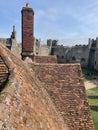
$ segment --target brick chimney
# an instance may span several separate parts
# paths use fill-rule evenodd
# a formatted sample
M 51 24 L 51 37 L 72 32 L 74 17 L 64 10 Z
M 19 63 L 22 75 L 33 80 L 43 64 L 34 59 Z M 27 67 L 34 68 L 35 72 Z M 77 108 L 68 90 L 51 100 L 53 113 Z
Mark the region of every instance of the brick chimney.
M 34 46 L 34 12 L 32 8 L 30 7 L 29 3 L 26 3 L 26 6 L 22 8 L 21 15 L 22 13 L 22 51 L 21 56 L 22 54 L 22 59 L 25 60 L 26 58 L 27 57 L 28 57 L 33 60 L 33 58 L 34 52 L 33 54 Z

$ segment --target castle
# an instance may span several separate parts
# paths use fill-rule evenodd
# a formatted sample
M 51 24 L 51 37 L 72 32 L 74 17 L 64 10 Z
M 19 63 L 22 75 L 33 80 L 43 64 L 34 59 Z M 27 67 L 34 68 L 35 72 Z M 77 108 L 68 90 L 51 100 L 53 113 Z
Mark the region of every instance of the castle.
M 13 51 L 15 46 L 11 44 L 16 44 L 16 36 L 11 34 L 11 38 L 7 40 L 9 41 L 3 39 L 6 44 L 5 46 L 9 43 L 9 49 L 0 44 L 0 129 L 3 130 L 7 129 L 8 130 L 66 130 L 94 130 L 94 126 L 87 97 L 82 75 L 80 64 L 57 64 L 57 56 L 59 59 L 59 55 L 55 56 L 48 55 L 49 54 L 56 52 L 52 46 L 57 46 L 57 41 L 52 41 L 48 40 L 47 46 L 40 47 L 39 41 L 34 39 L 34 12 L 28 3 L 23 7 L 21 12 L 22 16 L 22 41 L 21 54 L 20 52 L 21 58 L 17 56 L 19 55 L 19 50 L 14 53 Z M 46 51 L 42 52 L 43 48 L 47 48 L 47 56 Z M 15 32 L 15 28 L 14 26 L 12 34 L 16 34 Z M 45 55 L 41 57 L 41 53 L 44 53 Z M 62 59 L 64 58 L 62 54 Z
M 47 41 L 47 45 L 42 45 L 41 46 L 40 41 L 36 43 L 35 42 L 36 47 L 36 51 L 35 51 L 36 53 L 34 54 L 39 55 L 56 55 L 57 57 L 57 62 L 60 63 L 80 63 L 82 67 L 84 67 L 92 69 L 98 70 L 98 38 L 95 39 L 97 40 L 91 39 L 89 37 L 88 44 L 86 45 L 76 45 L 71 47 L 60 45 L 59 45 L 57 40 L 48 39 Z
M 57 56 L 57 62 L 60 63 L 80 63 L 82 67 L 84 67 L 92 69 L 98 70 L 98 38 L 96 38 L 96 40 L 89 38 L 88 43 L 87 45 L 76 45 L 71 47 L 60 45 L 58 44 L 58 40 L 54 40 L 50 39 L 47 40 L 47 45 L 42 45 L 40 40 L 35 38 L 34 39 L 34 55 L 43 56 L 53 55 Z M 15 27 L 16 26 L 13 26 L 13 30 L 12 34 L 10 38 L 0 38 L 0 42 L 2 43 L 8 48 L 16 55 L 21 58 L 21 44 L 17 44 L 16 34 Z

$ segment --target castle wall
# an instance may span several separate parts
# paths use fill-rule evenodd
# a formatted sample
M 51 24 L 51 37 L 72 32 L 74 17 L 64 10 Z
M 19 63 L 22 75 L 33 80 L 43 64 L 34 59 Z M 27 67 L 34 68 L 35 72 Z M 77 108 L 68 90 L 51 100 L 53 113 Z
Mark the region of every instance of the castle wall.
M 98 70 L 98 49 L 96 49 L 95 54 L 94 67 L 95 70 Z
M 8 38 L 0 38 L 0 44 L 2 44 L 6 47 L 14 54 L 20 58 L 21 58 L 21 44 L 18 44 L 17 41 L 16 35 L 15 26 L 13 26 L 13 30 L 11 36 Z
M 96 39 L 96 46 L 95 59 L 95 64 L 94 69 L 98 70 L 98 36 Z
M 66 63 L 67 62 L 66 59 L 67 61 L 66 56 L 68 55 L 66 55 L 69 49 L 69 48 L 62 46 L 52 46 L 52 50 L 51 53 L 52 55 L 56 55 L 57 57 L 58 63 Z
M 40 45 L 41 47 L 40 40 L 35 38 L 34 41 L 34 55 L 40 55 L 40 47 L 41 49 Z
M 80 45 L 82 46 L 67 47 L 63 46 L 52 46 L 52 50 L 51 54 L 54 55 L 56 55 L 58 60 L 58 63 L 80 63 L 83 67 L 87 67 L 88 64 L 89 50 L 88 46 L 82 45 L 84 46 Z
M 11 39 L 12 41 L 11 51 L 12 53 L 20 58 L 21 58 L 21 45 L 22 44 L 18 45 L 16 40 L 15 39 Z
M 43 56 L 47 56 L 52 54 L 52 49 L 55 45 L 56 47 L 58 43 L 58 40 L 56 40 L 48 39 L 47 41 L 47 45 L 40 45 L 40 55 Z
M 98 70 L 98 61 L 97 63 L 98 59 L 98 38 L 95 39 L 97 40 L 92 39 L 92 41 L 90 38 L 89 43 L 90 47 L 89 48 L 89 53 L 88 62 L 88 66 L 89 68 Z
M 11 38 L 0 38 L 0 43 L 9 48 L 10 49 L 11 49 L 12 43 Z
M 40 56 L 46 56 L 50 55 L 51 51 L 51 46 L 43 45 L 41 45 L 40 52 Z
M 11 52 L 20 58 L 21 58 L 21 44 L 17 44 L 17 43 L 16 39 L 12 38 L 0 38 L 0 44 L 2 44 L 10 50 L 11 50 Z
M 95 48 L 90 48 L 89 56 L 88 59 L 89 57 L 88 63 L 88 67 L 92 69 L 94 69 L 95 63 L 95 55 L 96 51 Z
M 89 51 L 88 46 L 74 46 L 74 48 L 73 46 L 67 54 L 67 61 L 70 63 L 80 63 L 82 67 L 87 67 L 88 63 Z

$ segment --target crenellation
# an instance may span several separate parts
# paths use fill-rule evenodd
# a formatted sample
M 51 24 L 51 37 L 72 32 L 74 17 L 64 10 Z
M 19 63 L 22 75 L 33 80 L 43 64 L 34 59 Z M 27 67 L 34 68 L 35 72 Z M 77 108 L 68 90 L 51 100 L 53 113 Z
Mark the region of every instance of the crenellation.
M 82 67 L 87 67 L 98 70 L 96 63 L 98 60 L 97 56 L 98 54 L 98 38 L 96 38 L 96 40 L 89 38 L 88 43 L 87 45 L 83 44 L 84 45 L 78 45 L 78 44 L 74 46 L 70 47 L 65 46 L 57 44 L 53 44 L 53 42 L 51 41 L 55 41 L 56 43 L 56 40 L 49 39 L 51 40 L 48 41 L 48 45 L 46 46 L 52 45 L 51 49 L 51 53 L 48 55 L 56 55 L 57 57 L 58 64 L 59 63 L 80 63 Z M 45 47 L 44 49 L 46 49 Z

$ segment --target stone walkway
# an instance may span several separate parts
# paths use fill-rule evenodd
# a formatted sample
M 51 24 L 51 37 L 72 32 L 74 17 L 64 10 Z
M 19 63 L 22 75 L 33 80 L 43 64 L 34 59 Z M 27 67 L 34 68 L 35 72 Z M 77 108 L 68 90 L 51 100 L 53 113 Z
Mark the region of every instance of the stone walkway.
M 98 86 L 98 79 L 96 80 L 88 81 L 84 81 L 84 82 L 86 89 L 87 90 Z

